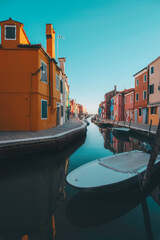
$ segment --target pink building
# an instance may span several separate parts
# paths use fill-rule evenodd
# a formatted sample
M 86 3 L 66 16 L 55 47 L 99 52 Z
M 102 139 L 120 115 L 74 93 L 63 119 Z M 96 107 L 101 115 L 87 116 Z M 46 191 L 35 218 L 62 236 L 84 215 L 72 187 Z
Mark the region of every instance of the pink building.
M 124 120 L 128 122 L 133 121 L 134 121 L 134 95 L 135 91 L 134 88 L 129 88 L 131 89 L 124 90 Z
M 123 91 L 118 93 L 113 97 L 114 99 L 114 120 L 117 121 L 123 121 L 124 119 L 124 100 Z
M 160 57 L 159 57 L 156 59 L 148 65 L 149 71 L 149 102 L 148 106 L 149 112 L 149 123 L 150 123 L 152 119 L 152 125 L 158 125 L 159 120 L 160 116 Z

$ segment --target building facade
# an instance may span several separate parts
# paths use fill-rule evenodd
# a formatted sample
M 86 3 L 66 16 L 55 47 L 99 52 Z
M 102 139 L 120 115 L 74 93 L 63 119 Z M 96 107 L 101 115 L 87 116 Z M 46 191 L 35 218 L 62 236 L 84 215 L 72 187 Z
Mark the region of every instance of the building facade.
M 117 121 L 123 121 L 124 119 L 124 96 L 123 91 L 118 93 L 113 97 L 114 99 L 114 120 Z
M 128 122 L 133 121 L 134 123 L 134 92 L 135 92 L 134 88 L 131 88 L 123 91 L 124 93 L 124 120 Z
M 135 105 L 134 114 L 135 122 L 147 124 L 148 122 L 148 110 L 147 106 L 148 98 L 148 67 L 146 67 L 134 75 L 135 83 Z
M 27 131 L 36 131 L 53 127 L 60 123 L 61 115 L 60 110 L 61 104 L 60 87 L 60 83 L 62 72 L 60 68 L 59 68 L 55 59 L 55 32 L 51 24 L 46 24 L 46 36 L 47 48 L 46 52 L 40 44 L 31 44 L 23 28 L 23 24 L 19 22 L 10 19 L 5 21 L 0 21 L 1 31 L 0 60 L 1 65 L 0 72 L 2 81 L 0 87 L 0 130 L 16 131 L 20 130 Z
M 148 110 L 148 123 L 151 123 L 152 120 L 152 125 L 158 125 L 159 120 L 160 116 L 160 57 L 154 60 L 154 61 L 150 63 L 148 67 L 149 71 L 149 93 Z

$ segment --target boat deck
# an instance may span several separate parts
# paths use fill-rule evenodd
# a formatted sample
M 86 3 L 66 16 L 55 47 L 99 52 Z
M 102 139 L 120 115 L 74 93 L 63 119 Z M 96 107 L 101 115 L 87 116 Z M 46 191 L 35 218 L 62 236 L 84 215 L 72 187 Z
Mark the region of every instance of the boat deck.
M 150 156 L 150 155 L 144 152 L 137 151 L 135 150 L 136 151 L 121 153 L 122 154 L 117 154 L 113 156 L 106 158 L 101 159 L 99 160 L 99 164 L 105 167 L 110 168 L 113 170 L 125 173 L 132 173 L 143 167 L 145 167 L 148 163 Z M 160 157 L 159 158 L 160 160 Z

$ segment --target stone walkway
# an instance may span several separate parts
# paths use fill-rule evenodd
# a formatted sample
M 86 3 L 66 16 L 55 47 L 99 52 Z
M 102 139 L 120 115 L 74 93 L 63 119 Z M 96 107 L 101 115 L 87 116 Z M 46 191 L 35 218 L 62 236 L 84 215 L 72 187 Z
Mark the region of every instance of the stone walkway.
M 45 130 L 43 130 L 35 132 L 16 131 L 15 132 L 7 131 L 0 131 L 0 144 L 6 143 L 7 141 L 10 142 L 16 140 L 22 140 L 33 139 L 42 138 L 40 139 L 47 138 L 54 137 L 54 136 L 62 134 L 66 132 L 71 131 L 77 128 L 82 126 L 83 124 L 83 122 L 79 120 L 71 120 L 62 125 L 57 126 L 59 127 L 52 128 Z

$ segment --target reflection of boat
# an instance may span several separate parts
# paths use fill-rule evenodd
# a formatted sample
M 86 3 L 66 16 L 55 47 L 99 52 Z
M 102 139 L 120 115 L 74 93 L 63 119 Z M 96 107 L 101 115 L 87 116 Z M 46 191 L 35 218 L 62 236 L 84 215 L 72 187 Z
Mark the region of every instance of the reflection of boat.
M 113 131 L 113 135 L 119 140 L 123 142 L 126 142 L 127 141 L 128 143 L 129 139 L 129 134 L 128 133 L 126 134 L 119 134 L 119 132 L 115 131 Z
M 107 191 L 96 191 L 92 192 L 80 191 L 72 197 L 67 206 L 66 213 L 68 219 L 71 223 L 72 224 L 79 227 L 87 227 L 98 226 L 102 224 L 106 224 L 123 215 L 130 211 L 130 210 L 134 208 L 139 204 L 141 200 L 141 196 L 142 196 L 140 191 L 138 188 L 134 190 L 133 189 L 128 191 L 125 193 L 124 191 L 122 195 L 121 192 L 117 192 L 112 194 L 108 193 L 105 192 Z
M 114 155 L 109 157 L 98 159 L 83 165 L 69 173 L 66 178 L 66 181 L 71 185 L 77 188 L 84 189 L 93 189 L 105 187 L 107 189 L 112 191 L 127 187 L 138 182 L 139 176 L 141 174 L 143 174 L 147 167 L 148 161 L 149 163 L 150 154 L 145 153 L 140 151 L 130 151 L 132 152 L 127 152 L 119 154 Z M 156 161 L 154 168 L 155 170 L 155 166 L 160 166 L 159 161 L 160 163 L 160 154 Z
M 99 127 L 102 128 L 112 127 L 112 124 L 98 121 L 93 122 Z
M 112 128 L 113 135 L 114 134 L 116 135 L 129 136 L 130 130 L 129 128 Z

